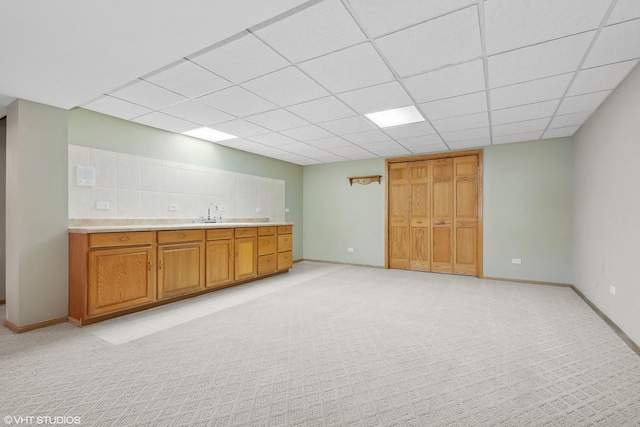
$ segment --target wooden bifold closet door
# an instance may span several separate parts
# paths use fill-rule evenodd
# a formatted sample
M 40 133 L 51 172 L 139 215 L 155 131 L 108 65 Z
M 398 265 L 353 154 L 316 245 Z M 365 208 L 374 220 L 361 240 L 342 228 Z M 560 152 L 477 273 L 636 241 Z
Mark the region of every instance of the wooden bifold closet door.
M 387 160 L 387 268 L 393 268 L 477 276 L 481 276 L 481 177 L 481 150 L 447 154 L 444 158 L 436 156 L 418 156 L 414 158 L 392 159 Z

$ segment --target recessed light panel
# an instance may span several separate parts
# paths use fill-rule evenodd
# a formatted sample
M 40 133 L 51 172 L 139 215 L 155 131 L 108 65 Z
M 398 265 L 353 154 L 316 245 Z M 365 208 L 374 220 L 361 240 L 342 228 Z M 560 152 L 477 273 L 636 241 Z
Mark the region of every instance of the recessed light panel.
M 197 138 L 202 139 L 213 142 L 223 141 L 233 139 L 238 137 L 206 127 L 203 127 L 184 132 L 183 134 Z
M 413 106 L 399 108 L 366 114 L 364 115 L 381 128 L 396 126 L 423 121 L 425 120 L 418 110 Z

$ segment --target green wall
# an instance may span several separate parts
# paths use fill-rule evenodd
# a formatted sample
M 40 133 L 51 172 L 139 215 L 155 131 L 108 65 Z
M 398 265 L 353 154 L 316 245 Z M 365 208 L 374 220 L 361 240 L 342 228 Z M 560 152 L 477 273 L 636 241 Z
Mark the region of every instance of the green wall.
M 286 221 L 294 223 L 294 240 L 293 251 L 294 260 L 302 259 L 303 209 L 302 182 L 303 170 L 301 166 L 245 152 L 182 135 L 168 132 L 78 108 L 69 111 L 69 144 L 77 145 L 129 154 L 155 158 L 265 177 L 285 180 L 286 206 L 289 210 L 285 217 Z

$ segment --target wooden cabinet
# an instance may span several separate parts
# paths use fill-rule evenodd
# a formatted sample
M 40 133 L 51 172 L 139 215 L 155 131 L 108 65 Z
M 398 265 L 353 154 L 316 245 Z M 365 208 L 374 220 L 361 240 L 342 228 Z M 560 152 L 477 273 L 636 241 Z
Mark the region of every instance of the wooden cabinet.
M 213 230 L 207 230 L 206 237 L 206 279 L 205 288 L 211 288 L 221 287 L 231 283 L 235 280 L 234 245 L 234 229 L 215 229 Z
M 276 235 L 277 229 L 274 225 L 267 227 L 258 227 L 257 260 L 257 274 L 260 275 L 271 274 L 275 272 L 277 264 L 276 257 L 277 239 Z
M 158 231 L 157 266 L 158 270 L 157 281 L 157 298 L 162 299 L 196 291 L 204 288 L 205 275 L 204 230 L 199 230 Z
M 292 267 L 292 226 L 279 226 L 277 230 L 277 271 L 285 271 Z
M 257 227 L 250 227 L 248 228 L 238 228 L 235 232 L 235 249 L 236 253 L 235 262 L 235 280 L 246 280 L 257 276 Z

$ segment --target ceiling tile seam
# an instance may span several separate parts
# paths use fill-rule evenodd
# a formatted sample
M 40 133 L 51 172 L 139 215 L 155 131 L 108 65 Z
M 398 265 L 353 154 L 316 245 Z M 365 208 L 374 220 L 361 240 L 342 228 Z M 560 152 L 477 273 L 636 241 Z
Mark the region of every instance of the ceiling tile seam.
M 572 71 L 570 72 L 565 72 L 557 74 L 548 75 L 543 77 L 536 78 L 529 80 L 520 81 L 501 86 L 493 87 L 489 88 L 489 90 L 494 90 L 506 88 L 523 84 L 535 82 L 542 80 L 576 73 L 576 71 Z M 579 69 L 576 70 L 579 71 Z
M 177 105 L 185 101 L 185 99 L 175 103 L 168 104 L 160 109 L 157 109 L 146 106 L 112 95 L 104 94 L 106 96 L 126 102 L 130 104 L 150 110 L 149 112 L 136 116 L 128 120 L 132 120 L 155 112 L 165 114 L 162 109 Z M 188 119 L 184 121 L 189 121 Z
M 577 32 L 546 40 L 526 45 L 524 45 L 514 48 L 498 52 L 488 55 L 489 58 L 509 53 L 512 53 L 521 50 L 553 42 L 588 33 L 597 31 L 599 28 L 593 28 L 591 29 Z M 481 1 L 487 1 L 485 0 L 478 0 Z
M 378 46 L 376 42 L 371 36 L 367 29 L 364 26 L 348 1 L 349 0 L 341 0 L 344 6 L 351 15 L 354 20 L 371 44 L 377 53 L 389 69 L 396 79 L 396 80 L 407 94 L 413 103 L 414 108 L 418 110 L 425 120 L 434 130 L 434 131 L 443 142 L 449 151 L 451 149 L 437 129 L 433 125 L 428 117 L 420 106 L 416 99 L 406 86 L 400 77 L 398 72 L 394 68 Z M 382 132 L 405 149 L 409 149 L 397 141 L 386 132 L 384 128 L 379 128 Z
M 554 111 L 551 119 L 544 130 L 545 134 L 548 129 L 567 96 L 568 93 L 575 81 L 580 71 L 588 58 L 606 23 L 616 6 L 618 0 L 612 0 L 599 25 L 594 35 L 581 60 L 573 74 L 569 83 L 565 89 L 561 97 L 561 100 L 556 107 Z M 584 123 L 589 119 L 595 110 L 585 119 Z
M 491 99 L 489 87 L 489 70 L 486 46 L 486 29 L 484 7 L 484 0 L 478 0 L 477 4 L 477 8 L 479 24 L 480 37 L 483 67 L 486 99 L 488 115 L 490 145 L 493 145 L 493 133 Z
M 607 28 L 622 24 L 628 23 L 633 21 L 640 20 L 640 17 L 635 17 L 623 21 L 617 22 L 610 24 L 604 26 L 604 28 Z
M 632 66 L 632 70 L 634 69 L 638 62 L 640 62 L 640 58 L 637 58 L 633 59 L 625 59 L 608 63 L 594 66 L 585 68 L 583 68 L 579 71 L 593 70 L 598 68 L 607 67 L 607 66 L 621 64 L 627 62 L 635 62 L 637 63 Z M 627 75 L 629 74 L 625 74 L 625 78 Z

